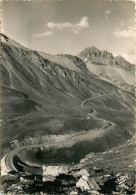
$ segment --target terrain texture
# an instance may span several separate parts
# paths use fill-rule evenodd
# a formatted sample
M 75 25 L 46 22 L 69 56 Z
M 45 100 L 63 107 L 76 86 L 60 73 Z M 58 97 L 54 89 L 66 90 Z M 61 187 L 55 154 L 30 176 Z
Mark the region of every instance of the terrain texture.
M 1 119 L 2 123 L 1 132 L 1 158 L 7 168 L 3 174 L 2 186 L 3 193 L 10 193 L 14 190 L 17 194 L 29 193 L 34 194 L 111 194 L 134 194 L 134 157 L 135 113 L 135 103 L 134 82 L 135 66 L 127 61 L 121 56 L 113 56 L 109 51 L 101 51 L 94 47 L 89 47 L 82 51 L 78 56 L 74 56 L 66 54 L 53 55 L 33 50 L 27 49 L 5 35 L 1 34 L 0 54 L 1 74 L 1 111 L 2 115 Z

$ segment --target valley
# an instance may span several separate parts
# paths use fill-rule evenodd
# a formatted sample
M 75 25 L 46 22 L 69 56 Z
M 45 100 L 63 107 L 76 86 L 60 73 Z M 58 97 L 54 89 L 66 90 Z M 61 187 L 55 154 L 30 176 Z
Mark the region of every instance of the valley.
M 31 193 L 30 186 L 36 185 L 40 185 L 44 193 L 51 194 L 77 194 L 94 193 L 99 194 L 108 193 L 119 194 L 131 192 L 130 194 L 134 192 L 134 182 L 132 178 L 134 171 L 134 167 L 132 164 L 135 154 L 130 152 L 134 147 L 135 125 L 135 94 L 134 75 L 135 66 L 120 56 L 115 57 L 110 53 L 106 51 L 101 51 L 94 47 L 87 48 L 76 56 L 64 54 L 53 55 L 33 50 L 26 48 L 3 34 L 0 34 L 1 38 L 1 43 L 0 47 L 1 53 L 1 114 L 1 157 L 2 161 L 7 168 L 3 168 L 3 186 L 8 185 L 3 192 L 7 193 L 13 190 L 7 183 L 14 185 L 19 178 L 19 185 L 15 193 Z M 109 185 L 109 181 L 118 184 L 112 191 L 106 191 L 106 185 Z M 125 187 L 129 182 L 133 183 L 130 188 L 124 187 L 120 187 L 119 181 L 123 176 L 128 179 L 122 181 Z M 56 176 L 48 173 L 51 167 L 56 172 Z M 38 195 L 42 193 L 37 186 L 36 192 Z M 50 185 L 61 186 L 51 189 Z M 34 179 L 26 179 L 27 175 Z M 83 186 L 79 183 L 85 183 Z M 83 169 L 87 170 L 82 173 Z

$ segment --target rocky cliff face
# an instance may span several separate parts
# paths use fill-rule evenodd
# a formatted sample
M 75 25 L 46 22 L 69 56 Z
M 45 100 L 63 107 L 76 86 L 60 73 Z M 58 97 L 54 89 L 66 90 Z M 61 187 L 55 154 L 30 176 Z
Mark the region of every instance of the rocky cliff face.
M 133 75 L 134 68 L 135 68 L 133 64 L 130 63 L 121 56 L 113 56 L 113 54 L 105 50 L 100 50 L 95 47 L 89 47 L 87 48 L 81 52 L 78 56 L 82 59 L 83 57 L 84 61 L 89 61 L 89 59 L 92 63 L 97 64 L 104 65 L 102 64 L 113 66 L 120 68 L 122 68 L 127 71 L 130 71 Z
M 94 47 L 89 47 L 91 48 L 87 48 L 79 54 L 79 58 L 81 58 L 86 64 L 86 66 L 88 70 L 96 75 L 100 78 L 109 82 L 124 90 L 131 91 L 135 90 L 134 89 L 133 87 L 134 83 L 134 72 L 135 66 L 127 61 L 121 56 L 118 56 L 114 57 L 111 52 L 100 50 Z

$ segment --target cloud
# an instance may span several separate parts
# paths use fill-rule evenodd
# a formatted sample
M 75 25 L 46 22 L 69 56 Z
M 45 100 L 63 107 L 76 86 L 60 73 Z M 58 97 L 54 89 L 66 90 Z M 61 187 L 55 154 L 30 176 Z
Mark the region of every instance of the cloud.
M 105 14 L 108 15 L 112 13 L 111 10 L 107 10 L 106 9 Z
M 69 22 L 65 22 L 63 23 L 59 22 L 55 23 L 53 22 L 49 22 L 46 24 L 49 29 L 54 30 L 63 30 L 68 29 L 77 34 L 81 30 L 89 27 L 88 18 L 89 17 L 82 17 L 80 21 L 78 23 L 74 24 L 73 24 Z
M 72 31 L 76 34 L 80 33 L 79 32 L 78 30 L 73 29 Z
M 88 18 L 89 17 L 82 17 L 80 21 L 77 25 L 78 27 L 83 28 L 88 28 L 89 27 Z
M 48 22 L 47 25 L 48 28 L 53 29 L 57 29 L 62 30 L 67 28 L 71 28 L 73 25 L 72 24 L 68 22 L 64 23 L 59 23 L 61 22 L 58 23 Z
M 105 17 L 106 20 L 108 20 L 110 15 L 112 12 L 111 10 L 106 10 L 105 13 L 106 16 Z
M 62 22 L 53 23 L 55 22 L 49 22 L 45 25 L 48 27 L 48 31 L 43 32 L 38 34 L 32 34 L 32 37 L 40 38 L 42 37 L 49 36 L 53 35 L 56 30 L 59 31 L 65 30 L 66 29 L 72 31 L 73 33 L 78 34 L 82 29 L 89 28 L 88 17 L 82 17 L 80 21 L 79 22 L 75 24 L 68 22 L 60 23 Z
M 36 34 L 32 34 L 33 37 L 42 38 L 40 37 L 51 36 L 53 33 L 53 31 L 47 31 L 42 33 Z
M 135 36 L 135 32 L 133 27 L 129 27 L 129 28 L 123 30 L 119 29 L 115 29 L 113 33 L 114 36 L 118 38 L 134 38 Z

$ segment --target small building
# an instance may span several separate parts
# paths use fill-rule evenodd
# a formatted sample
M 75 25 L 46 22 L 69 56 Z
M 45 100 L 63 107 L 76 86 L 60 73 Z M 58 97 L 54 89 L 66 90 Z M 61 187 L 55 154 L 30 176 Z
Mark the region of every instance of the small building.
M 10 143 L 10 145 L 13 149 L 18 148 L 19 148 L 19 144 L 18 140 L 12 140 Z

